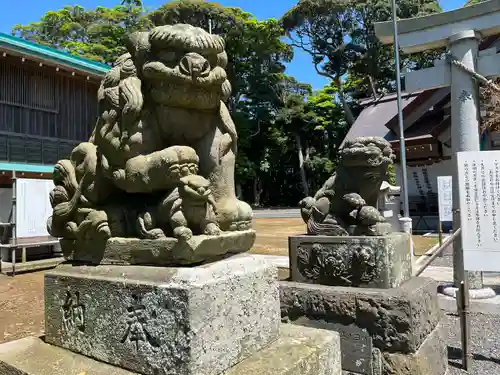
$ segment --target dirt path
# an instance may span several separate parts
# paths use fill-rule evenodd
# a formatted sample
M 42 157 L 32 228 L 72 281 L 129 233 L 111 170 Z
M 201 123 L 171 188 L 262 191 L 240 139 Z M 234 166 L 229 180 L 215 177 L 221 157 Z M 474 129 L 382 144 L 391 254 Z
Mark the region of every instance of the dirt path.
M 43 307 L 43 272 L 37 272 L 33 273 L 21 274 L 14 277 L 0 275 L 0 342 L 5 342 L 32 335 L 39 335 L 43 333 L 44 326 Z

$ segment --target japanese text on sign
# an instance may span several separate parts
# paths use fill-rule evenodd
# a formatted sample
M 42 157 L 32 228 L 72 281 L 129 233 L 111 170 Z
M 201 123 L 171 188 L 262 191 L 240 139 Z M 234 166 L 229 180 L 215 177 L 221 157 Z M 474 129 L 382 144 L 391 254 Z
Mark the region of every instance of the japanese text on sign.
M 444 222 L 453 221 L 452 208 L 452 176 L 437 176 L 438 188 L 438 193 L 439 215 L 439 221 Z
M 478 152 L 461 152 L 457 154 L 457 159 L 460 205 L 461 235 L 464 255 L 465 269 L 473 271 L 500 271 L 500 241 L 498 212 L 500 203 L 500 151 L 482 151 Z

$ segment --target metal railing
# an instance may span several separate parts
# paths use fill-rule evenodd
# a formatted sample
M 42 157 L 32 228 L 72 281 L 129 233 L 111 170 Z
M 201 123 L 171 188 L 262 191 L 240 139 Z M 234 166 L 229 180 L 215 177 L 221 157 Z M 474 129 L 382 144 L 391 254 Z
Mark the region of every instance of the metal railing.
M 459 236 L 461 232 L 461 228 L 460 228 L 454 232 L 449 236 L 445 239 L 435 252 L 424 262 L 420 268 L 415 271 L 414 276 L 418 276 L 423 273 L 426 268 L 451 244 L 452 244 L 455 239 Z

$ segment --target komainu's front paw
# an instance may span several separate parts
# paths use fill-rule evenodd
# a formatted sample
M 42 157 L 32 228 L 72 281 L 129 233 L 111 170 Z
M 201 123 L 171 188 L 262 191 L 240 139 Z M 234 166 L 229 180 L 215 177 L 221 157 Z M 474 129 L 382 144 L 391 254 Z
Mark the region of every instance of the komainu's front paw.
M 182 226 L 174 229 L 173 232 L 174 237 L 180 240 L 188 241 L 188 240 L 192 238 L 193 234 L 191 230 L 187 227 L 182 227 Z
M 219 235 L 221 234 L 221 230 L 219 227 L 216 223 L 208 223 L 205 228 L 204 233 L 204 234 L 214 236 Z
M 159 228 L 157 228 L 150 230 L 147 232 L 147 236 L 146 238 L 154 240 L 167 238 L 166 237 L 163 230 Z

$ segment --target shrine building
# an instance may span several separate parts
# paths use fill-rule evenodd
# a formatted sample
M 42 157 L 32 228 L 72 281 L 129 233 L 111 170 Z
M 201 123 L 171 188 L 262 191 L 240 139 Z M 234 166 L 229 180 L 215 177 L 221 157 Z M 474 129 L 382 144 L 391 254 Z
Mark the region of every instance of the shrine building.
M 0 32 L 0 272 L 12 274 L 16 271 L 51 267 L 60 261 L 57 239 L 51 238 L 44 230 L 51 208 L 48 196 L 54 165 L 59 159 L 67 159 L 76 145 L 89 139 L 97 118 L 97 92 L 102 78 L 111 67 L 107 65 L 81 58 Z M 27 179 L 37 188 L 24 193 Z M 50 255 L 55 255 L 48 259 L 44 259 Z
M 97 91 L 101 81 L 110 66 L 78 57 L 6 34 L 0 32 L 0 171 L 3 177 L 9 176 L 13 170 L 26 174 L 51 174 L 54 164 L 60 159 L 67 158 L 75 145 L 89 138 L 97 116 Z M 0 183 L 5 183 L 0 177 Z
M 427 232 L 436 230 L 438 222 L 437 176 L 450 175 L 451 167 L 451 115 L 450 86 L 410 93 L 404 93 L 404 81 L 402 98 L 407 164 L 409 204 L 410 215 L 413 219 L 413 227 L 415 232 Z M 383 137 L 391 143 L 397 156 L 395 168 L 397 185 L 401 185 L 399 127 L 398 121 L 397 98 L 395 93 L 380 96 L 376 101 L 372 98 L 361 101 L 361 111 L 344 140 L 351 139 L 361 136 L 378 136 Z M 481 136 L 481 150 L 487 150 L 500 149 L 500 132 L 491 132 L 485 131 Z M 480 50 L 493 49 L 500 50 L 500 36 L 494 36 L 484 39 L 480 46 Z

